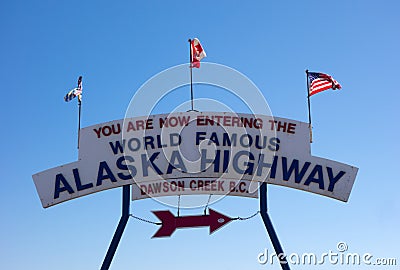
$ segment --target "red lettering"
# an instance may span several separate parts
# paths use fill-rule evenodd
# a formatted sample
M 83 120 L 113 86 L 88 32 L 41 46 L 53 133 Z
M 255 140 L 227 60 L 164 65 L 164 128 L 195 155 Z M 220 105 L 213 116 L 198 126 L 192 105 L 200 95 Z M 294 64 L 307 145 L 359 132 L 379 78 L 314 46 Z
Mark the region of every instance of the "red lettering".
M 143 120 L 140 120 L 136 121 L 136 126 L 137 130 L 144 129 L 144 124 L 145 124 Z
M 294 134 L 295 134 L 295 130 L 296 124 L 294 123 L 289 123 L 288 126 L 287 133 Z
M 199 115 L 197 118 L 197 122 L 196 120 L 197 124 L 197 126 L 202 126 L 206 125 L 204 122 L 204 116 L 203 115 Z
M 232 126 L 242 127 L 242 122 L 241 122 L 239 117 L 232 117 Z
M 235 181 L 230 181 L 229 187 L 230 191 L 231 192 L 235 192 L 235 188 L 236 184 Z
M 223 185 L 224 181 L 219 180 L 218 183 L 218 191 L 224 191 Z
M 136 129 L 135 129 L 133 124 L 130 120 L 128 124 L 127 132 L 132 131 L 130 130 L 136 131 Z
M 263 123 L 262 119 L 258 118 L 254 120 L 254 127 L 258 129 L 262 129 L 263 125 Z
M 180 125 L 183 126 L 187 126 L 190 120 L 190 116 L 187 117 L 183 116 L 182 117 L 180 116 L 178 117 Z
M 167 193 L 169 190 L 169 186 L 170 184 L 168 182 L 164 181 L 163 184 L 163 192 Z
M 200 190 L 200 189 L 203 190 L 203 188 L 204 184 L 202 180 L 199 180 L 197 185 L 197 189 Z
M 93 130 L 97 135 L 98 138 L 100 138 L 101 128 L 101 126 L 98 130 L 94 129 Z
M 174 192 L 177 190 L 177 183 L 174 181 L 172 181 L 170 185 L 170 189 L 173 193 Z
M 145 185 L 140 185 L 140 186 L 141 195 L 145 195 L 148 193 L 146 191 L 147 189 Z
M 223 126 L 231 126 L 231 120 L 232 120 L 230 116 L 224 116 L 223 121 Z
M 220 122 L 221 124 L 221 118 L 224 116 L 221 116 L 217 115 L 213 117 L 216 119 L 217 124 L 218 126 Z
M 107 126 L 106 126 L 102 128 L 102 132 L 104 136 L 110 136 L 112 133 L 111 127 Z
M 176 127 L 178 124 L 178 119 L 175 117 L 170 117 L 172 118 L 168 118 L 169 125 L 173 127 Z
M 247 127 L 252 128 L 253 125 L 252 118 L 250 119 L 246 118 L 242 118 L 243 123 L 244 127 Z
M 159 121 L 159 125 L 161 129 L 165 124 L 167 128 L 168 126 L 167 118 L 164 119 L 160 118 Z
M 153 129 L 153 119 L 147 119 L 146 122 L 146 129 Z
M 284 132 L 286 132 L 286 128 L 287 128 L 286 124 L 288 123 L 284 122 L 283 121 L 283 125 L 279 120 L 278 122 L 277 131 L 281 131 L 282 130 L 280 129 L 284 129 L 282 131 Z
M 245 193 L 247 191 L 246 188 L 246 183 L 244 182 L 240 182 L 239 186 L 239 190 L 241 193 Z
M 209 191 L 210 191 L 210 181 L 208 180 L 205 181 L 204 190 Z
M 117 123 L 117 128 L 118 128 L 116 131 L 114 123 L 112 126 L 112 130 L 113 134 L 119 134 L 121 132 L 121 128 L 119 123 Z
M 272 120 L 267 121 L 271 124 L 271 130 L 272 130 L 276 129 L 277 131 L 284 132 L 291 134 L 295 134 L 296 123 L 290 123 L 273 120 Z
M 154 193 L 152 188 L 150 184 L 148 187 L 147 194 L 149 194 L 149 195 Z
M 197 190 L 196 189 L 196 185 L 195 187 L 196 181 L 195 180 L 191 180 L 190 183 L 190 189 L 193 191 Z
M 213 126 L 215 123 L 216 122 L 212 119 L 208 117 L 210 116 L 206 116 L 205 123 L 204 125 L 208 125 Z
M 271 130 L 274 130 L 275 128 L 275 123 L 278 121 L 270 120 L 267 122 L 271 123 Z

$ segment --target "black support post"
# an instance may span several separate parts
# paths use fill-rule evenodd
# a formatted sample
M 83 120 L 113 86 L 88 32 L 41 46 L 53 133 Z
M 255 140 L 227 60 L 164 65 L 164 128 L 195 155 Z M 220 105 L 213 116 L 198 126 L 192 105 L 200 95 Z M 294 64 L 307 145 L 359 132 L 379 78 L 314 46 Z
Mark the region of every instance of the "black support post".
M 290 270 L 290 268 L 285 255 L 281 246 L 277 235 L 275 231 L 267 210 L 267 183 L 263 182 L 260 187 L 260 213 L 270 238 L 276 254 L 280 262 L 281 268 L 284 270 Z
M 130 203 L 130 185 L 124 185 L 122 188 L 122 214 L 120 220 L 113 237 L 108 250 L 101 267 L 101 270 L 108 270 L 110 266 L 117 248 L 127 223 L 129 219 Z

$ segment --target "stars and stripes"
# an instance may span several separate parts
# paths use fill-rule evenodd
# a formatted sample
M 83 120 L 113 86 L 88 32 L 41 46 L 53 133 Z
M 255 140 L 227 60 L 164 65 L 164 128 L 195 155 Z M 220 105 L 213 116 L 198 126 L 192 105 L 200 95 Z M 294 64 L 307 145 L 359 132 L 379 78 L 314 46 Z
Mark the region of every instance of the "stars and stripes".
M 80 76 L 78 80 L 78 84 L 77 87 L 71 90 L 65 95 L 64 99 L 67 103 L 76 97 L 78 97 L 78 100 L 81 101 L 82 91 L 82 76 Z
M 205 56 L 206 58 L 206 54 L 199 40 L 200 39 L 195 38 L 194 39 L 190 41 L 191 49 L 191 67 L 200 68 L 200 62 Z
M 317 93 L 327 90 L 331 88 L 334 90 L 339 89 L 341 89 L 341 85 L 331 76 L 327 74 L 314 72 L 308 72 L 308 79 L 310 83 L 309 90 L 309 96 L 311 96 Z

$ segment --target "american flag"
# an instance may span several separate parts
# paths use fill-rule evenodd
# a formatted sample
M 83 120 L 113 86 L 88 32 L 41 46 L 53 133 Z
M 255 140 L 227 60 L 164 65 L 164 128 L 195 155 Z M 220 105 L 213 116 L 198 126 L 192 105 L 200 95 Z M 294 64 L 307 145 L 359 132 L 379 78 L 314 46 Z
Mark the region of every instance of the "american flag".
M 310 83 L 309 92 L 309 96 L 311 96 L 315 94 L 331 88 L 334 90 L 339 89 L 341 89 L 341 85 L 331 76 L 323 73 L 309 72 L 308 74 L 308 78 Z
M 82 91 L 82 76 L 80 76 L 78 80 L 78 84 L 77 87 L 69 91 L 64 98 L 65 101 L 68 102 L 75 98 L 76 97 L 78 97 L 78 100 L 81 101 Z

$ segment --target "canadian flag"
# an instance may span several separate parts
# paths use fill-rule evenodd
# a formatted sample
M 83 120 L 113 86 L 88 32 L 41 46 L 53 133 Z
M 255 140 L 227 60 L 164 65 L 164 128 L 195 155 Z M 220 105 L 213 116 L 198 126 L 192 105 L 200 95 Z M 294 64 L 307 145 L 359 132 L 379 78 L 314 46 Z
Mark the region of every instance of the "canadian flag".
M 200 68 L 200 60 L 207 56 L 200 42 L 197 38 L 195 38 L 190 42 L 191 44 L 191 67 Z

